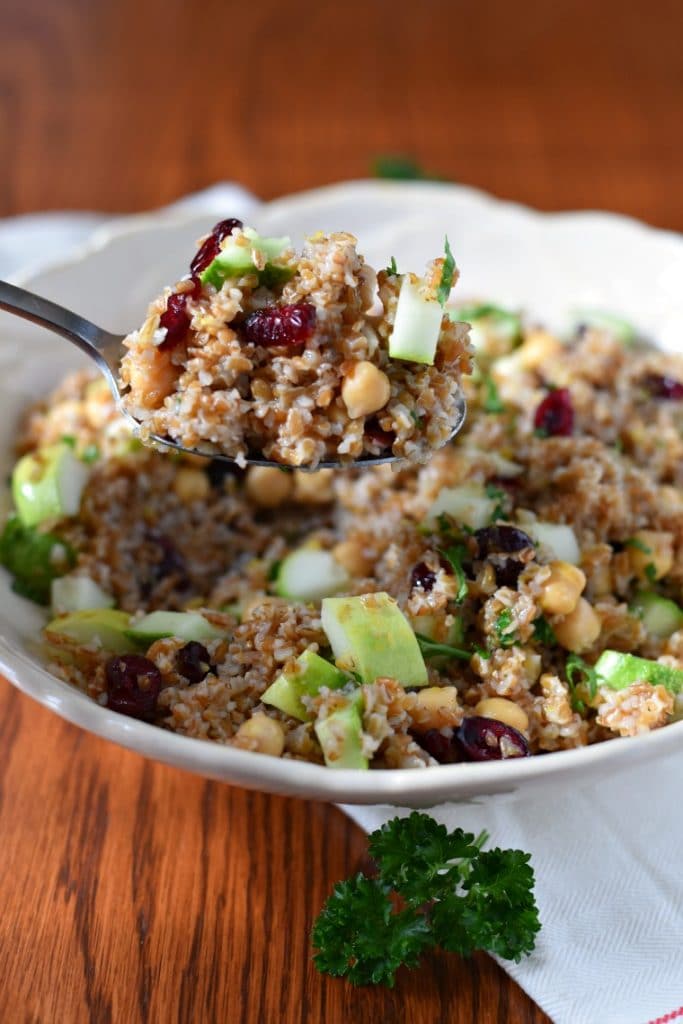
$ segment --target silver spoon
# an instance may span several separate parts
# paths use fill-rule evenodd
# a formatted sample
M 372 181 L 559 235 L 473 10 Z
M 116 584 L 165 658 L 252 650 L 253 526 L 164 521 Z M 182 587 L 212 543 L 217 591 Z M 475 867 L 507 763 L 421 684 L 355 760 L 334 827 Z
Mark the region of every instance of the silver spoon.
M 75 345 L 93 360 L 109 385 L 119 410 L 137 426 L 137 422 L 124 408 L 118 385 L 118 372 L 124 352 L 123 342 L 125 336 L 112 334 L 80 316 L 48 300 L 19 287 L 0 280 L 0 309 L 23 318 L 57 333 Z M 391 463 L 401 461 L 400 457 L 391 455 L 365 456 L 353 463 L 344 464 L 334 461 L 320 462 L 316 468 L 351 468 L 358 463 L 364 467 Z M 218 453 L 187 448 L 169 439 L 152 435 L 151 440 L 163 447 L 228 462 L 235 462 L 231 457 Z M 452 440 L 460 430 L 465 420 L 466 404 L 462 392 L 459 397 L 456 421 L 448 441 Z M 247 464 L 256 466 L 284 468 L 282 464 L 270 460 L 248 457 Z

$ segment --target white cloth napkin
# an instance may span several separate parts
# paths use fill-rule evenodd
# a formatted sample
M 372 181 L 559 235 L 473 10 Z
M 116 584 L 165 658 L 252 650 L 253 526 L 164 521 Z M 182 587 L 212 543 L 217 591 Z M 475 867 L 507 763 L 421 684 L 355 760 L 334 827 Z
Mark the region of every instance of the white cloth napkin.
M 537 880 L 536 890 L 543 926 L 535 953 L 520 964 L 502 965 L 557 1024 L 663 1024 L 683 1017 L 683 816 L 679 802 L 683 778 L 683 751 L 678 755 L 582 788 L 549 789 L 547 797 L 520 798 L 515 802 L 484 801 L 481 806 L 448 804 L 432 809 L 433 817 L 450 827 L 460 826 L 475 833 L 485 828 L 491 833 L 491 844 L 530 851 Z M 0 276 L 6 277 L 30 265 L 63 256 L 111 218 L 95 213 L 52 213 L 19 217 L 0 222 Z M 192 210 L 221 217 L 238 213 L 245 215 L 259 204 L 239 186 L 220 184 L 165 208 L 170 213 Z M 367 832 L 399 813 L 395 808 L 344 806 L 343 810 Z

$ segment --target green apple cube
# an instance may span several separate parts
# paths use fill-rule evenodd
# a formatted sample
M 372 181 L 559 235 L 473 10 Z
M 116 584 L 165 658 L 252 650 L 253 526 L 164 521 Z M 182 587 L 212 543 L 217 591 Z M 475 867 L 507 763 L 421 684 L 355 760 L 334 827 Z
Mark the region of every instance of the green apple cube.
M 483 484 L 475 481 L 452 488 L 444 488 L 439 492 L 427 513 L 425 523 L 429 528 L 437 527 L 439 516 L 445 513 L 453 518 L 457 523 L 462 524 L 473 530 L 481 529 L 491 523 L 497 502 L 497 498 L 487 496 Z
M 594 667 L 599 684 L 617 690 L 626 688 L 637 682 L 646 682 L 653 686 L 662 685 L 673 694 L 678 694 L 683 687 L 683 671 L 655 661 L 638 657 L 630 654 L 612 650 L 606 650 L 601 655 Z
M 285 713 L 302 721 L 307 721 L 313 718 L 302 702 L 302 696 L 315 696 L 321 688 L 338 689 L 342 687 L 349 681 L 349 677 L 313 651 L 304 651 L 296 661 L 294 670 L 282 673 L 264 693 L 261 698 L 262 702 L 278 708 Z
M 175 637 L 189 641 L 202 641 L 221 638 L 225 637 L 225 632 L 212 625 L 203 615 L 198 612 L 155 611 L 145 616 L 127 630 L 127 635 L 133 640 L 150 644 L 159 639 Z
M 302 602 L 316 602 L 343 589 L 350 582 L 347 572 L 333 556 L 331 552 L 320 548 L 306 545 L 294 551 L 281 562 L 275 584 L 275 591 L 279 596 Z
M 372 683 L 378 678 L 386 677 L 394 679 L 407 687 L 420 687 L 428 684 L 428 673 L 415 634 L 394 599 L 385 593 L 379 592 L 355 597 L 327 598 L 322 601 L 322 625 L 333 651 L 337 667 L 356 676 L 364 683 Z
M 275 238 L 260 237 L 253 229 L 247 228 L 239 238 L 228 237 L 223 244 L 223 248 L 200 275 L 201 284 L 210 283 L 218 289 L 227 278 L 240 276 L 255 269 L 253 251 L 258 251 L 264 255 L 267 263 L 277 258 L 290 244 L 289 237 Z M 248 241 L 244 241 L 245 236 Z
M 70 445 L 58 444 L 40 449 L 21 458 L 15 467 L 12 476 L 12 494 L 19 518 L 23 525 L 29 527 L 48 521 L 76 515 L 80 508 L 81 497 L 90 474 L 88 467 L 76 457 Z
M 113 607 L 115 603 L 114 598 L 104 590 L 88 576 L 66 576 L 52 580 L 51 585 L 51 603 L 53 614 L 59 615 L 71 612 L 107 608 Z
M 45 627 L 45 635 L 49 644 L 53 637 L 57 646 L 61 646 L 60 641 L 68 640 L 77 645 L 94 646 L 118 654 L 133 652 L 137 647 L 128 634 L 128 627 L 130 623 L 130 616 L 123 611 L 112 609 L 90 609 L 75 612 L 56 618 Z
M 425 297 L 419 287 L 424 283 L 414 275 L 406 274 L 403 279 L 396 308 L 393 330 L 389 339 L 389 354 L 391 358 L 433 365 L 442 323 L 443 311 L 437 298 Z
M 356 769 L 367 770 L 369 766 L 368 758 L 363 752 L 362 709 L 362 696 L 359 694 L 346 705 L 334 711 L 324 719 L 318 721 L 314 727 L 327 767 L 338 769 Z
M 667 638 L 683 627 L 683 609 L 674 601 L 663 597 L 653 592 L 640 592 L 636 596 L 630 609 L 640 616 L 647 632 L 661 638 Z
M 554 560 L 564 561 L 574 565 L 579 565 L 581 560 L 581 553 L 576 535 L 572 527 L 566 524 L 537 521 L 518 523 L 519 525 L 536 543 L 546 548 Z

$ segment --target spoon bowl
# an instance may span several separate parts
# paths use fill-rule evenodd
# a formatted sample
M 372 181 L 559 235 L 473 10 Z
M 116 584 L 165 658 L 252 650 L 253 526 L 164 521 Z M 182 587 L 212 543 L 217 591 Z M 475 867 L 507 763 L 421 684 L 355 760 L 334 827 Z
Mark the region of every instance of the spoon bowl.
M 92 359 L 107 382 L 121 413 L 138 428 L 139 424 L 124 407 L 118 383 L 118 371 L 124 352 L 124 336 L 111 333 L 57 304 L 20 287 L 0 280 L 0 309 L 43 327 L 65 338 Z M 316 469 L 329 469 L 350 468 L 357 465 L 368 467 L 402 461 L 401 457 L 392 455 L 365 456 L 351 463 L 343 463 L 333 460 L 318 463 Z M 166 437 L 151 435 L 150 440 L 160 447 L 227 462 L 235 462 L 231 457 L 214 451 L 188 448 Z M 456 420 L 447 443 L 455 437 L 462 427 L 466 414 L 466 403 L 462 392 L 459 397 Z M 280 463 L 263 458 L 250 456 L 245 460 L 247 465 L 264 467 L 289 468 Z M 306 470 L 307 466 L 295 467 Z

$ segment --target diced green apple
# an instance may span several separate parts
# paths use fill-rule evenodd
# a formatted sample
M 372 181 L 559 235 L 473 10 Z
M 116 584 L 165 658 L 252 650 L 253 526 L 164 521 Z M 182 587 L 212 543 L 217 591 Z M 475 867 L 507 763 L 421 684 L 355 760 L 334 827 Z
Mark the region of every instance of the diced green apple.
M 555 560 L 564 561 L 577 566 L 581 560 L 580 550 L 576 535 L 572 527 L 565 524 L 537 521 L 524 522 L 518 525 L 538 544 L 546 548 Z
M 347 572 L 333 556 L 331 552 L 311 545 L 304 545 L 287 556 L 280 564 L 274 590 L 279 596 L 302 602 L 316 602 L 343 589 L 350 582 Z
M 51 603 L 53 614 L 58 615 L 80 611 L 107 608 L 112 608 L 115 603 L 114 598 L 103 590 L 97 583 L 87 576 L 78 576 L 70 575 L 54 579 L 51 584 Z
M 189 641 L 202 641 L 221 638 L 225 636 L 225 631 L 219 629 L 212 624 L 199 612 L 154 611 L 148 614 L 127 630 L 127 635 L 133 640 L 150 644 L 159 639 L 175 637 Z
M 443 310 L 437 298 L 427 297 L 421 291 L 422 281 L 413 275 L 406 274 L 403 279 L 396 308 L 393 330 L 389 339 L 389 354 L 391 358 L 431 365 L 434 361 L 438 341 L 441 329 Z
M 262 695 L 262 702 L 276 707 L 285 713 L 302 721 L 312 720 L 312 716 L 302 702 L 302 696 L 315 696 L 321 688 L 338 689 L 342 687 L 349 681 L 349 677 L 313 651 L 305 651 L 298 658 L 292 671 L 282 673 Z
M 319 742 L 321 746 L 327 767 L 339 769 L 356 769 L 367 770 L 369 766 L 368 758 L 363 753 L 362 708 L 362 695 L 358 694 L 347 704 L 334 711 L 324 719 L 318 721 L 314 727 Z
M 345 598 L 326 598 L 322 603 L 322 625 L 332 648 L 337 666 L 342 670 L 355 675 L 364 683 L 371 683 L 382 677 L 394 678 L 404 686 L 420 687 L 428 684 L 427 669 L 413 630 L 394 599 L 387 594 L 380 592 Z
M 638 682 L 645 682 L 654 686 L 661 685 L 674 694 L 678 694 L 683 687 L 683 670 L 652 660 L 613 650 L 606 650 L 601 655 L 594 667 L 599 684 L 618 691 Z
M 12 479 L 12 493 L 18 516 L 24 526 L 31 527 L 49 520 L 55 520 L 76 515 L 79 511 L 82 494 L 90 474 L 88 467 L 78 459 L 70 445 L 62 443 L 40 449 L 21 458 L 14 468 Z
M 126 612 L 110 609 L 91 609 L 79 611 L 55 618 L 45 628 L 45 636 L 49 645 L 53 638 L 56 647 L 61 648 L 65 640 L 77 645 L 93 646 L 118 654 L 130 652 L 136 650 L 136 645 L 128 634 L 128 627 L 130 623 L 130 617 Z
M 491 522 L 498 499 L 487 496 L 483 484 L 476 482 L 466 483 L 454 488 L 443 488 L 438 494 L 432 505 L 428 510 L 425 522 L 428 527 L 432 528 L 436 527 L 439 516 L 445 513 L 450 516 L 458 523 L 475 530 L 485 527 Z
M 647 632 L 661 638 L 666 638 L 683 628 L 683 609 L 674 601 L 663 597 L 653 592 L 641 592 L 636 595 L 630 609 L 639 615 Z

